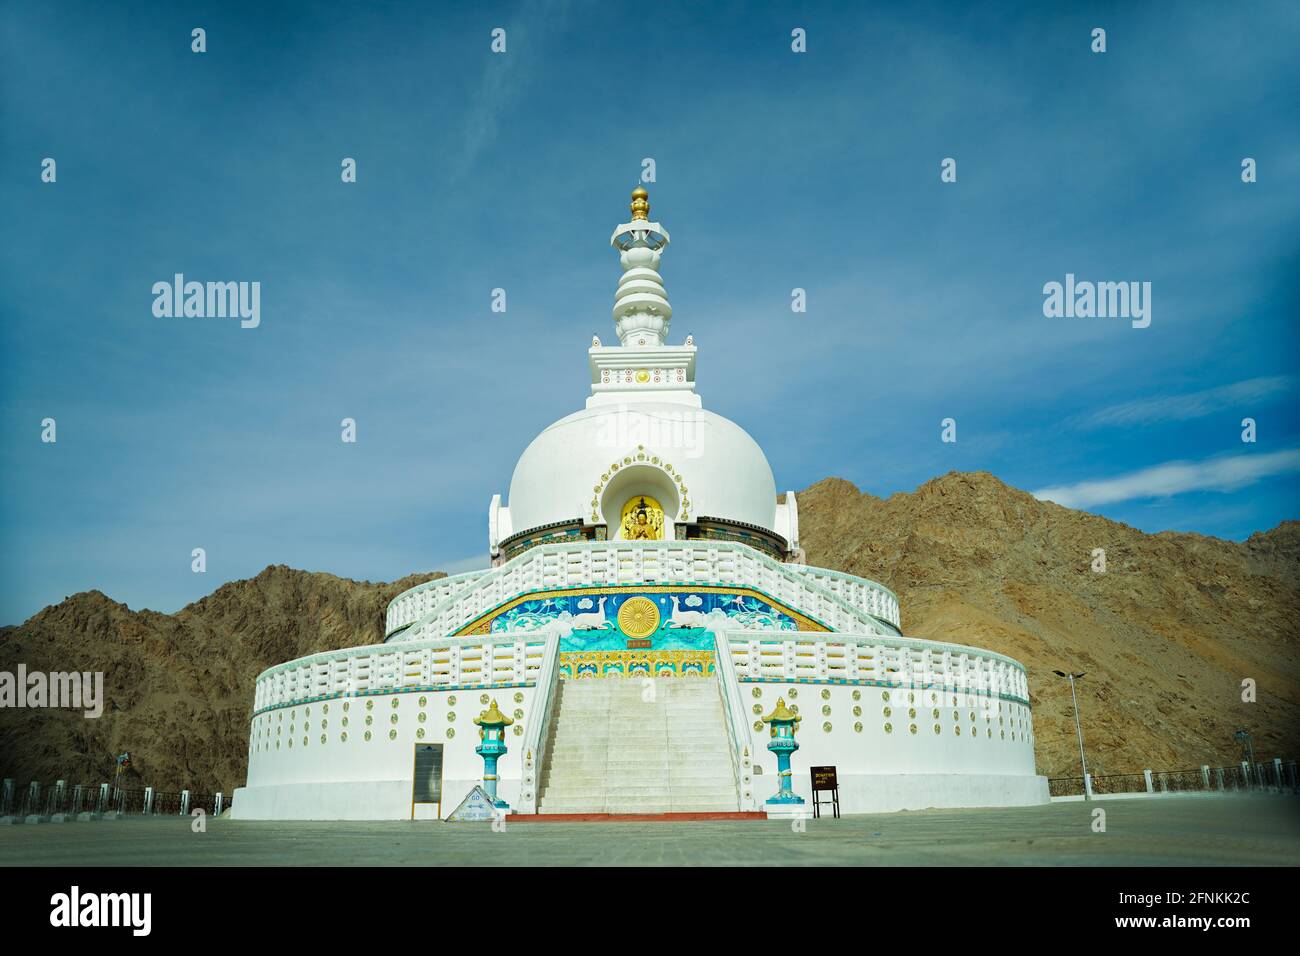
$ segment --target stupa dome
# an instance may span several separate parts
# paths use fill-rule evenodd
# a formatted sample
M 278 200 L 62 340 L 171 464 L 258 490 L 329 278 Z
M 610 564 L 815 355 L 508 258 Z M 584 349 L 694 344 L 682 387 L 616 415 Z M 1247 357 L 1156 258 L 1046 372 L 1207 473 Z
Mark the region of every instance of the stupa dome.
M 546 428 L 524 451 L 514 471 L 508 495 L 511 525 L 515 533 L 575 519 L 608 525 L 610 539 L 619 538 L 624 506 L 642 496 L 657 503 L 664 515 L 664 538 L 674 538 L 671 523 L 705 517 L 724 519 L 776 532 L 776 490 L 772 470 L 761 448 L 744 429 L 721 415 L 677 401 L 596 405 L 563 418 Z

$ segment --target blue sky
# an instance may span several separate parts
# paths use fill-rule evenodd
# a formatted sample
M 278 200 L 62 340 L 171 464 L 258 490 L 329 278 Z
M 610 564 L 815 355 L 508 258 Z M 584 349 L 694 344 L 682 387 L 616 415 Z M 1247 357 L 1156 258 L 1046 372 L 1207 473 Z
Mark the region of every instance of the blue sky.
M 765 448 L 782 490 L 838 475 L 879 496 L 908 490 L 945 471 L 986 469 L 1016 487 L 1053 494 L 1148 531 L 1189 530 L 1236 539 L 1300 515 L 1300 351 L 1296 326 L 1300 305 L 1300 8 L 1294 4 L 968 5 L 375 3 L 341 4 L 7 4 L 0 26 L 0 622 L 15 623 L 72 593 L 96 587 L 132 606 L 169 611 L 273 562 L 371 580 L 473 565 L 486 550 L 486 506 L 534 434 L 583 403 L 589 335 L 614 339 L 609 312 L 619 269 L 607 242 L 647 156 L 656 159 L 652 212 L 674 235 L 662 269 L 674 312 L 672 339 L 698 338 L 698 387 L 706 406 L 743 424 Z M 260 281 L 262 323 L 155 318 L 151 286 L 180 272 L 193 279 Z M 1081 279 L 1152 282 L 1152 323 L 1044 317 L 1042 286 L 1069 273 Z M 357 158 L 358 183 L 340 183 L 341 158 Z M 357 419 L 358 443 L 338 440 L 342 417 Z M 807 29 L 807 54 L 790 52 L 791 28 Z M 939 182 L 942 158 L 958 160 L 958 182 Z M 942 418 L 958 420 L 958 442 L 939 442 Z M 790 312 L 791 288 L 807 289 L 808 312 Z M 207 29 L 208 53 L 189 51 L 193 27 Z M 1107 28 L 1107 53 L 1089 52 L 1094 26 Z M 489 52 L 492 28 L 507 29 L 507 53 Z M 492 288 L 508 290 L 508 312 L 489 311 Z M 190 572 L 193 547 L 207 549 L 208 573 Z M 1240 162 L 1256 158 L 1259 182 L 1241 183 Z M 39 441 L 44 417 L 57 419 L 57 444 Z M 57 159 L 57 183 L 40 182 L 42 158 Z M 1240 442 L 1245 416 L 1258 420 L 1258 442 Z

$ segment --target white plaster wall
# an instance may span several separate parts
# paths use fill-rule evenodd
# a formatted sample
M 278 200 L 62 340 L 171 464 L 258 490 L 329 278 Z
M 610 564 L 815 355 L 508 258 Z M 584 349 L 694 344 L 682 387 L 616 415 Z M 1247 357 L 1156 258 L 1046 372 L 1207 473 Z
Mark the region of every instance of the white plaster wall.
M 442 743 L 444 748 L 442 816 L 447 815 L 482 778 L 483 759 L 473 751 L 479 744 L 478 728 L 472 720 L 487 707 L 479 701 L 482 693 L 496 699 L 502 711 L 513 718 L 517 709 L 525 714 L 507 732 L 508 753 L 498 762 L 499 794 L 512 804 L 518 801 L 522 771 L 522 735 L 515 735 L 513 727 L 523 727 L 533 700 L 533 687 L 411 692 L 332 700 L 280 708 L 253 718 L 247 787 L 236 790 L 232 813 L 234 819 L 410 819 L 415 744 Z M 289 727 L 293 727 L 293 747 L 288 747 Z M 455 729 L 455 737 L 446 737 L 447 728 Z
M 1048 803 L 1048 779 L 1043 776 L 976 774 L 899 774 L 895 775 L 839 775 L 841 814 L 893 812 L 919 809 L 1027 806 Z M 794 788 L 807 802 L 811 813 L 812 797 L 810 782 L 805 772 L 804 778 L 794 777 Z M 831 795 L 823 793 L 821 812 L 828 815 L 832 811 L 825 802 Z
M 754 755 L 763 763 L 765 773 L 775 773 L 776 757 L 765 748 L 770 740 L 770 729 L 755 730 L 752 725 L 761 715 L 752 712 L 755 705 L 765 714 L 770 713 L 779 696 L 798 709 L 801 720 L 796 738 L 801 746 L 792 761 L 807 777 L 807 768 L 814 765 L 837 765 L 840 774 L 878 774 L 887 773 L 1035 775 L 1031 711 L 1026 705 L 961 693 L 833 685 L 739 682 L 739 694 L 749 710 Z M 830 707 L 830 716 L 822 714 L 824 707 Z M 762 696 L 752 696 L 756 688 Z
M 801 748 L 792 755 L 792 785 L 797 793 L 811 800 L 810 767 L 836 766 L 843 813 L 884 812 L 935 807 L 1011 806 L 1043 803 L 1048 800 L 1047 779 L 1035 774 L 1032 720 L 1027 705 L 950 691 L 741 681 L 738 688 L 750 721 L 742 746 L 750 748 L 752 770 L 741 778 L 742 807 L 757 809 L 778 789 L 776 756 L 767 749 L 771 730 L 753 726 L 762 714 L 770 713 L 780 696 L 802 716 L 796 738 Z
M 865 687 L 739 682 L 738 689 L 751 719 L 747 737 L 753 764 L 762 768 L 741 781 L 755 807 L 777 790 L 776 756 L 765 748 L 770 738 L 767 728 L 755 732 L 751 723 L 771 710 L 779 696 L 800 709 L 799 750 L 793 755 L 793 787 L 810 800 L 809 767 L 816 765 L 836 765 L 841 786 L 841 810 L 847 814 L 933 807 L 1011 806 L 1044 803 L 1048 799 L 1046 778 L 1035 775 L 1031 718 L 1025 705 L 957 694 L 959 707 L 952 706 L 952 692 L 894 689 Z M 505 712 L 530 711 L 534 688 L 493 690 L 423 691 L 349 699 L 346 713 L 341 699 L 283 708 L 255 717 L 248 786 L 236 791 L 232 813 L 234 819 L 410 819 L 414 744 L 444 743 L 443 817 L 456 806 L 483 775 L 474 716 L 482 711 L 481 693 L 496 698 Z M 519 804 L 523 740 L 512 731 L 506 737 L 511 748 L 499 765 L 499 793 L 512 805 Z M 340 741 L 343 715 L 349 718 L 347 743 Z M 295 747 L 287 747 L 289 727 L 294 726 Z M 448 726 L 457 730 L 454 739 L 445 737 Z

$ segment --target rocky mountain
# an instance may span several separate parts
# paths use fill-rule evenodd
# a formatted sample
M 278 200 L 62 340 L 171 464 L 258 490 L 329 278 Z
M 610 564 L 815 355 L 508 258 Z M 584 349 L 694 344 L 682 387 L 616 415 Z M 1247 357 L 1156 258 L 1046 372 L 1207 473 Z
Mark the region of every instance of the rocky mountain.
M 1019 660 L 1028 669 L 1040 774 L 1077 775 L 1079 763 L 1069 685 L 1052 671 L 1085 672 L 1077 687 L 1090 772 L 1113 773 L 1219 765 L 1241 759 L 1232 733 L 1243 727 L 1253 733 L 1257 759 L 1300 756 L 1300 522 L 1290 521 L 1238 543 L 1186 533 L 1146 534 L 1119 522 L 1035 499 L 986 473 L 951 473 L 882 501 L 840 479 L 827 479 L 798 494 L 802 542 L 810 562 L 875 579 L 897 592 L 907 635 L 986 647 Z M 1255 681 L 1257 702 L 1244 703 L 1242 681 Z M 1105 550 L 1105 573 L 1093 570 L 1095 548 Z
M 1077 774 L 1077 755 L 1068 685 L 1051 674 L 1054 669 L 1085 671 L 1079 695 L 1091 770 L 1098 772 L 1178 769 L 1238 760 L 1233 731 L 1251 729 L 1260 758 L 1300 754 L 1300 522 L 1288 522 L 1239 544 L 1191 534 L 1146 534 L 1110 520 L 1037 500 L 984 473 L 952 473 L 884 500 L 859 492 L 851 483 L 829 478 L 799 494 L 802 537 L 810 562 L 870 577 L 894 589 L 902 602 L 905 633 L 986 647 L 1016 658 L 1028 667 L 1041 774 Z M 132 610 L 95 591 L 72 596 L 18 626 L 0 630 L 0 669 L 104 671 L 107 708 L 98 721 L 60 710 L 0 710 L 0 773 L 20 780 L 61 778 L 88 783 L 112 779 L 113 755 L 129 749 L 135 758 L 130 780 L 160 788 L 232 791 L 244 782 L 248 720 L 255 676 L 266 667 L 309 653 L 382 640 L 384 607 L 396 593 L 439 574 L 418 574 L 384 585 L 276 567 L 248 580 L 232 582 L 172 615 Z M 1258 702 L 1243 704 L 1241 683 L 1255 680 Z M 1106 550 L 1106 573 L 1092 571 L 1095 548 Z
M 31 671 L 103 671 L 105 704 L 101 718 L 85 720 L 78 710 L 0 710 L 0 774 L 25 782 L 32 779 L 93 783 L 113 780 L 114 754 L 132 753 L 131 785 L 232 793 L 245 779 L 252 692 L 256 675 L 266 668 L 309 653 L 382 641 L 386 604 L 399 592 L 443 574 L 415 574 L 389 584 L 372 584 L 272 565 L 252 579 L 232 582 L 172 615 L 132 610 L 97 591 L 77 594 L 0 633 L 0 671 L 14 672 L 20 661 Z

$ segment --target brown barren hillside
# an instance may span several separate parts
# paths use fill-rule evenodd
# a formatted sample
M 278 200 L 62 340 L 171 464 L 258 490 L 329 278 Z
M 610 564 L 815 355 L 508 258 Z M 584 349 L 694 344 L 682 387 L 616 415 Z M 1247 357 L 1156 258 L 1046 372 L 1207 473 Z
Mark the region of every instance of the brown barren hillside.
M 1259 757 L 1300 756 L 1300 652 L 1300 523 L 1289 522 L 1240 544 L 1189 534 L 1145 534 L 1106 519 L 1039 501 L 984 474 L 950 474 L 884 500 L 860 492 L 848 482 L 828 478 L 799 495 L 802 535 L 810 562 L 874 578 L 899 593 L 906 634 L 987 647 L 1016 658 L 1028 667 L 1042 774 L 1078 773 L 1068 686 L 1050 674 L 1056 668 L 1087 671 L 1080 698 L 1091 769 L 1101 772 L 1183 768 L 1238 759 L 1232 733 L 1241 726 L 1253 730 Z M 251 580 L 233 582 L 173 615 L 132 611 L 97 592 L 79 593 L 16 627 L 0 630 L 0 669 L 104 671 L 108 703 L 103 718 L 88 721 L 71 711 L 0 710 L 0 774 L 26 780 L 97 782 L 111 779 L 113 754 L 132 751 L 135 783 L 230 792 L 243 783 L 254 677 L 266 667 L 312 652 L 381 641 L 384 607 L 395 594 L 439 574 L 414 575 L 390 584 L 374 584 L 272 566 Z M 1241 679 L 1257 681 L 1258 703 L 1241 703 Z M 1107 574 L 1091 571 L 1092 550 L 1106 549 Z
M 1095 773 L 1184 768 L 1239 760 L 1236 729 L 1253 732 L 1257 758 L 1300 757 L 1300 522 L 1289 521 L 1240 543 L 1181 533 L 1146 534 L 1121 523 L 1035 499 L 986 473 L 951 473 L 883 501 L 840 479 L 827 479 L 798 494 L 802 543 L 810 562 L 878 580 L 898 593 L 905 634 L 984 647 L 1016 658 L 1028 668 L 1040 774 L 1078 774 L 1078 758 L 1068 684 L 1051 673 L 1056 669 L 1087 672 L 1078 687 L 1089 769 Z M 1256 681 L 1257 703 L 1242 703 L 1242 680 Z M 1095 548 L 1105 549 L 1106 573 L 1091 570 Z
M 0 633 L 0 670 L 14 672 L 21 661 L 31 671 L 103 671 L 106 702 L 102 718 L 85 720 L 78 710 L 0 710 L 0 774 L 21 781 L 67 779 L 72 782 L 95 783 L 112 779 L 114 755 L 128 750 L 134 759 L 129 781 L 165 789 L 221 790 L 228 794 L 245 779 L 252 694 L 256 675 L 268 667 L 309 653 L 382 641 L 385 605 L 399 592 L 442 574 L 418 574 L 390 584 L 373 584 L 272 565 L 252 579 L 232 582 L 170 616 L 146 610 L 137 613 L 96 591 L 77 594 Z

